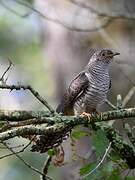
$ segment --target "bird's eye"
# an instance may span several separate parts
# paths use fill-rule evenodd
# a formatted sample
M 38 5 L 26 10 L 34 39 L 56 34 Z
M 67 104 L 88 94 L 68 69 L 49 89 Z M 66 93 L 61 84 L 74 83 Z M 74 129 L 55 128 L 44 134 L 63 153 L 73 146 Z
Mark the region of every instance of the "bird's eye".
M 103 53 L 102 56 L 105 56 L 105 53 Z

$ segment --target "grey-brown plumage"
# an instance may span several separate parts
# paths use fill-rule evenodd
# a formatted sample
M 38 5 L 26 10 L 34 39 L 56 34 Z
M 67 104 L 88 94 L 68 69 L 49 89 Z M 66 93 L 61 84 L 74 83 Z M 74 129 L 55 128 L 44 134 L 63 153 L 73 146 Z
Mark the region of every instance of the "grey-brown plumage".
M 96 111 L 98 105 L 102 104 L 105 101 L 107 93 L 109 89 L 110 85 L 110 79 L 108 71 L 109 69 L 109 65 L 113 57 L 114 56 L 120 54 L 118 53 L 114 53 L 110 50 L 105 49 L 98 51 L 96 51 L 91 57 L 88 64 L 84 70 L 84 71 L 80 72 L 71 82 L 64 96 L 63 97 L 61 102 L 56 111 L 59 113 L 61 112 L 64 115 L 79 115 L 83 113 L 83 112 L 90 113 Z M 62 141 L 62 137 L 65 135 L 61 134 L 59 137 L 55 132 L 53 136 L 40 136 L 40 137 L 36 142 L 36 144 L 32 146 L 32 151 L 38 151 L 42 153 L 46 152 L 57 139 L 58 144 L 56 145 L 59 145 Z
M 102 49 L 104 50 L 100 50 L 96 51 L 90 59 L 89 62 L 84 71 L 80 72 L 71 82 L 66 92 L 63 97 L 61 102 L 57 108 L 56 110 L 59 114 L 60 112 L 64 115 L 79 115 L 83 113 L 83 112 L 90 113 L 96 111 L 97 107 L 105 101 L 107 93 L 110 87 L 109 67 L 109 65 L 111 61 L 115 55 L 119 55 L 119 53 L 115 53 L 108 49 Z

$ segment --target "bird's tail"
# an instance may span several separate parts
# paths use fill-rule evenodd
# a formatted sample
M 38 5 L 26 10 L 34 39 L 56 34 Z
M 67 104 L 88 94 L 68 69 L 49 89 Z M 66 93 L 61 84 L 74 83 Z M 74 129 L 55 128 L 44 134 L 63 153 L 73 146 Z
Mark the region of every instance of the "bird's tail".
M 63 115 L 64 111 L 63 106 L 60 104 L 59 104 L 56 109 L 57 114 L 58 113 L 62 113 Z

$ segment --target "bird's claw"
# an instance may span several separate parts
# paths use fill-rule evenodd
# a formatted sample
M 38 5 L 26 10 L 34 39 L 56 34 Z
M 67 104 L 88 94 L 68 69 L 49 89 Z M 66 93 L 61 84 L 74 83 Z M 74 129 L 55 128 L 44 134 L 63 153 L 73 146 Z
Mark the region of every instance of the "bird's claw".
M 89 113 L 84 112 L 79 116 L 83 117 L 87 117 L 89 121 L 91 120 L 91 116 L 93 116 Z

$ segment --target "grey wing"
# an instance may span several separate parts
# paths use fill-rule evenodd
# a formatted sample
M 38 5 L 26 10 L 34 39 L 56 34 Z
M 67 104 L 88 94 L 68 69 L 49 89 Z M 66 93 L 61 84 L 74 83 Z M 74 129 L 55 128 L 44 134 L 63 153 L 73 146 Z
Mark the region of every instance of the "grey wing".
M 74 113 L 73 106 L 75 101 L 87 88 L 89 84 L 89 82 L 87 76 L 86 76 L 84 71 L 82 72 L 80 72 L 71 82 L 66 92 L 63 97 L 61 102 L 58 106 L 56 110 L 59 114 L 60 112 L 64 115 L 73 115 Z

